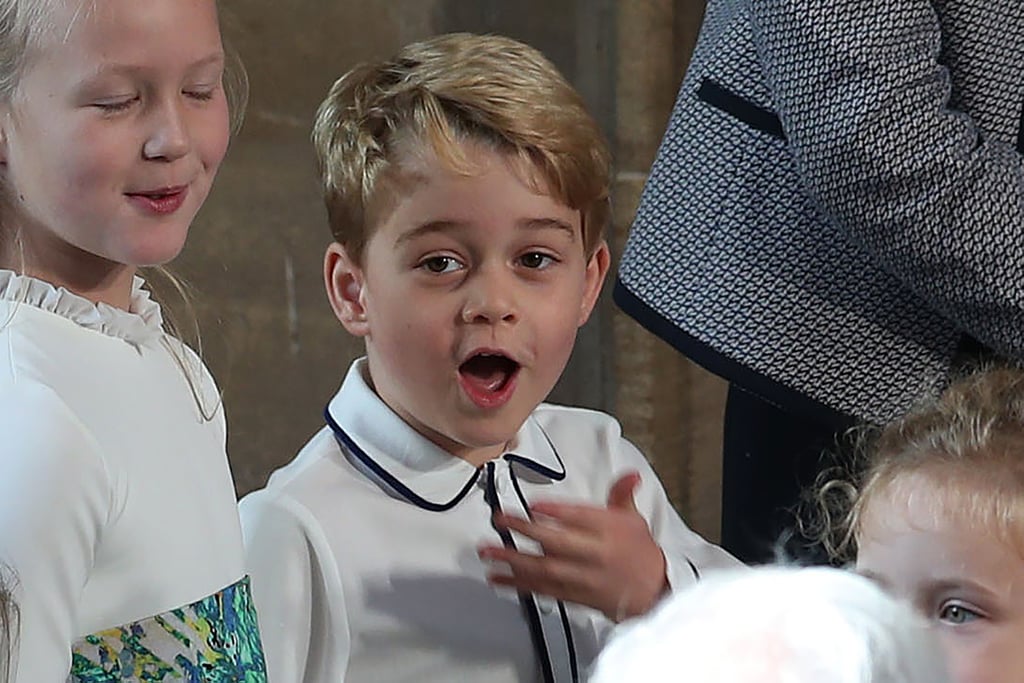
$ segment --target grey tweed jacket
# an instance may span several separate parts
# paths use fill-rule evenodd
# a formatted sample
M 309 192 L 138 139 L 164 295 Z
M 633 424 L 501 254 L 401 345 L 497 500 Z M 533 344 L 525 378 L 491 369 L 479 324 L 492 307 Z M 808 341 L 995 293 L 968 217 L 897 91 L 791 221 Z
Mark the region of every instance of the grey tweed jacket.
M 890 419 L 921 397 L 933 394 L 947 379 L 967 336 L 1004 355 L 1024 359 L 1024 175 L 1022 125 L 1024 98 L 1024 0 L 709 0 L 700 38 L 640 204 L 619 271 L 614 298 L 627 313 L 706 367 L 766 398 L 809 416 L 843 413 L 878 423 Z

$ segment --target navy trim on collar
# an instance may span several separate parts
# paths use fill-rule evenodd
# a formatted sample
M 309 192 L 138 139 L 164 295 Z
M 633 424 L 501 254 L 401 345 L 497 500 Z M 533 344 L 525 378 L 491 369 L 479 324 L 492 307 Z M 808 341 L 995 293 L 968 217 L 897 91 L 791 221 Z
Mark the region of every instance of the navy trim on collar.
M 449 510 L 459 503 L 468 493 L 479 478 L 481 468 L 477 468 L 459 492 L 450 500 L 444 503 L 437 503 L 424 499 L 409 488 L 386 470 L 361 448 L 356 443 L 338 424 L 331 415 L 328 407 L 324 412 L 325 419 L 335 435 L 336 440 L 364 465 L 396 492 L 419 507 L 430 511 L 441 512 Z
M 454 497 L 445 502 L 433 502 L 419 495 L 386 469 L 361 447 L 356 442 L 338 423 L 331 414 L 329 403 L 324 410 L 324 418 L 340 445 L 390 488 L 405 499 L 423 509 L 436 512 L 443 512 L 451 509 L 464 499 L 477 481 L 483 468 L 478 467 Z M 540 424 L 535 423 L 559 467 L 558 471 L 513 451 L 507 452 L 501 457 L 510 463 L 514 463 L 554 481 L 565 480 L 566 470 L 564 462 L 547 433 Z
M 565 465 L 553 443 L 547 433 L 538 422 L 537 428 L 543 436 L 560 468 L 560 471 L 553 470 L 529 458 L 519 455 L 514 452 L 508 452 L 502 457 L 510 462 L 517 463 L 533 471 L 556 481 L 563 481 L 566 475 L 566 470 Z

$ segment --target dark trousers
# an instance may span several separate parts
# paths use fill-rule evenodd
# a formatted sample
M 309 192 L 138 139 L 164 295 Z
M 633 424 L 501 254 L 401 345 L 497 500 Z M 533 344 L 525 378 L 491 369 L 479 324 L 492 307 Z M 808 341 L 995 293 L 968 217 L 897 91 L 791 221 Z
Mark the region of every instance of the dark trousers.
M 722 546 L 744 562 L 756 564 L 778 559 L 793 560 L 807 564 L 827 564 L 829 559 L 820 545 L 800 535 L 796 522 L 802 492 L 812 488 L 819 472 L 831 466 L 851 448 L 844 433 L 856 423 L 839 413 L 831 423 L 812 421 L 785 411 L 731 384 L 726 405 L 723 450 Z

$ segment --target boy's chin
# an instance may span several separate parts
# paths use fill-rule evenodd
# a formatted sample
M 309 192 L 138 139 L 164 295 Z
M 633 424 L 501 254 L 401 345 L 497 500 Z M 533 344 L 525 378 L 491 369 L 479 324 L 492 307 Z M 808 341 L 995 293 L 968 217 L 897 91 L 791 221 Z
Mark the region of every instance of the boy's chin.
M 500 457 L 506 452 L 508 444 L 516 437 L 521 423 L 514 429 L 510 429 L 479 431 L 464 431 L 457 435 L 448 436 L 450 443 L 447 449 L 452 454 L 478 466 Z

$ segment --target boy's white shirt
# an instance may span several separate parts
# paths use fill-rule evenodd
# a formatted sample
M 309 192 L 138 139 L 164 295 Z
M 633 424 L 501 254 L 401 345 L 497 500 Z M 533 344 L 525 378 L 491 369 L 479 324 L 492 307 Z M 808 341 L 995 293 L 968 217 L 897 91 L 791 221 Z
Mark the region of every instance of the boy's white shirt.
M 273 473 L 266 488 L 248 495 L 240 504 L 247 559 L 266 652 L 269 678 L 274 683 L 335 683 L 346 680 L 510 682 L 540 680 L 539 665 L 516 593 L 486 584 L 487 567 L 476 555 L 477 546 L 502 542 L 491 525 L 491 510 L 484 498 L 485 473 L 447 453 L 416 432 L 374 394 L 364 379 L 365 359 L 354 362 L 342 386 L 327 408 L 331 417 L 375 464 L 418 497 L 439 505 L 459 499 L 449 510 L 424 510 L 397 491 L 340 444 L 329 426 L 317 433 L 290 464 Z M 738 566 L 739 562 L 686 527 L 671 506 L 653 470 L 636 448 L 623 438 L 617 421 L 600 412 L 542 404 L 528 418 L 508 450 L 543 471 L 566 472 L 561 481 L 504 457 L 493 461 L 498 498 L 514 496 L 514 478 L 527 501 L 555 500 L 604 505 L 612 482 L 630 470 L 642 472 L 634 501 L 666 555 L 669 582 L 674 589 L 690 585 L 706 570 Z M 567 603 L 581 676 L 614 625 L 598 611 Z M 558 617 L 554 600 L 539 597 L 541 619 Z M 475 478 L 462 498 L 459 493 Z

